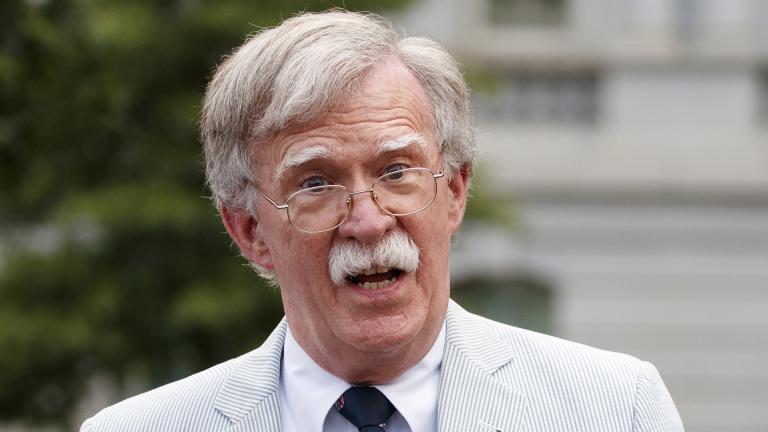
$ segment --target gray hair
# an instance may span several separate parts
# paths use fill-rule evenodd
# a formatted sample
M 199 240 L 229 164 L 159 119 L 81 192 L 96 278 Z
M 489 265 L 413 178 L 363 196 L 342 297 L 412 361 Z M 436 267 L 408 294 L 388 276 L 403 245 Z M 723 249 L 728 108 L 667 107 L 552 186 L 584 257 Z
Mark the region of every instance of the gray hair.
M 285 128 L 309 123 L 319 119 L 335 107 L 341 105 L 362 83 L 368 71 L 387 58 L 395 57 L 410 69 L 424 89 L 431 107 L 434 132 L 444 157 L 449 175 L 462 167 L 473 168 L 476 157 L 475 143 L 468 98 L 468 89 L 456 62 L 446 50 L 433 40 L 417 37 L 400 37 L 386 20 L 376 15 L 350 12 L 337 9 L 321 13 L 304 13 L 288 19 L 276 27 L 262 30 L 253 35 L 219 66 L 208 86 L 203 103 L 201 122 L 201 136 L 204 146 L 207 180 L 217 206 L 249 211 L 255 217 L 254 204 L 256 198 L 253 151 Z

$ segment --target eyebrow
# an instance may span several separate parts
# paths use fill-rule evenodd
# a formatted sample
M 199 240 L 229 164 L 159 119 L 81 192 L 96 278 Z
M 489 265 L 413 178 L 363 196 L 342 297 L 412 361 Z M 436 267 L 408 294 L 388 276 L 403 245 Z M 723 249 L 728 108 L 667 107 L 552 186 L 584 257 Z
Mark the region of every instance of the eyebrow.
M 399 150 L 415 144 L 423 148 L 426 147 L 426 141 L 421 133 L 410 133 L 392 140 L 387 140 L 379 143 L 377 150 L 378 155 L 388 152 Z
M 329 158 L 331 154 L 330 150 L 324 146 L 313 146 L 311 147 L 307 147 L 292 153 L 288 153 L 278 166 L 276 169 L 274 177 L 277 178 L 283 174 L 289 169 L 306 163 L 313 160 L 318 159 Z
M 295 152 L 289 152 L 283 159 L 275 170 L 274 178 L 278 178 L 284 174 L 287 170 L 317 159 L 326 159 L 331 157 L 331 151 L 325 146 L 314 146 L 307 147 Z M 421 147 L 426 147 L 426 141 L 421 133 L 411 133 L 391 140 L 383 141 L 377 145 L 377 155 L 402 149 L 415 144 Z

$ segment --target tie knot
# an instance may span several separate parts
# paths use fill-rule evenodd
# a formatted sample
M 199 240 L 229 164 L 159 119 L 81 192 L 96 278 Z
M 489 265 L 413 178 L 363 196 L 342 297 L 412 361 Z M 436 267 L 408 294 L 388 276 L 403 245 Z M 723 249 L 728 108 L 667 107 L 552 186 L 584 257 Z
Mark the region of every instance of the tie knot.
M 374 387 L 352 387 L 345 391 L 336 403 L 336 408 L 338 412 L 357 428 L 361 432 L 374 432 L 383 430 L 383 426 L 394 413 L 396 409 L 383 393 Z

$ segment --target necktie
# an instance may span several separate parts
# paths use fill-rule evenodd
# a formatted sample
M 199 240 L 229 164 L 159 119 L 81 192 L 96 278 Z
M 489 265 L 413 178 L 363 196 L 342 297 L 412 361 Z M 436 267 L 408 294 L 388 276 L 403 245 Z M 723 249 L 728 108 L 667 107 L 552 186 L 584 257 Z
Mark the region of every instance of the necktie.
M 352 387 L 345 391 L 337 401 L 335 406 L 338 412 L 356 427 L 361 432 L 379 432 L 384 431 L 383 427 L 396 410 L 390 401 L 379 390 L 374 387 Z

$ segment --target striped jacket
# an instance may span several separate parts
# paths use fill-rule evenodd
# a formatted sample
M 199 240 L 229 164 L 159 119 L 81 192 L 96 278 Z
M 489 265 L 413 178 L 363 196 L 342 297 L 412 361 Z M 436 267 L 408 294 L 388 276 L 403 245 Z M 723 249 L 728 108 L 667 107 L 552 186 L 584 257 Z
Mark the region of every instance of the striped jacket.
M 654 366 L 630 356 L 604 351 L 498 323 L 472 314 L 451 301 L 446 318 L 446 344 L 441 373 L 441 386 L 438 407 L 438 428 L 440 432 L 627 431 L 682 431 L 683 427 L 673 401 Z M 280 432 L 279 380 L 282 349 L 287 325 L 284 319 L 259 349 L 194 375 L 129 399 L 105 409 L 84 423 L 80 432 L 179 431 Z

